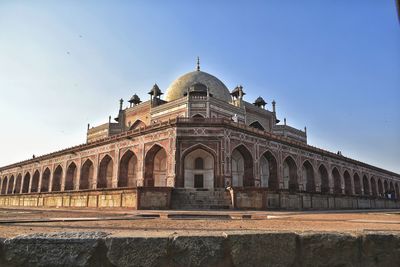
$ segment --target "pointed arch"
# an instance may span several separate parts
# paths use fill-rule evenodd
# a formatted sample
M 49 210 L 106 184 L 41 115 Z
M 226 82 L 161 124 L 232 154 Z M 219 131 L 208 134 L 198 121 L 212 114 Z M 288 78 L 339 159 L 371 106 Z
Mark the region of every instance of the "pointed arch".
M 94 174 L 94 167 L 93 162 L 89 159 L 87 159 L 84 163 L 81 168 L 81 173 L 80 178 L 79 189 L 90 189 L 90 185 L 93 180 Z
M 74 190 L 77 176 L 77 165 L 73 162 L 71 162 L 67 168 L 67 170 L 65 180 L 64 190 L 71 191 L 69 190 Z
M 133 153 L 130 149 L 123 154 L 123 155 L 120 161 L 120 164 L 118 180 L 118 187 L 136 187 L 137 185 L 137 180 L 138 162 L 137 157 L 134 152 Z
M 349 195 L 353 195 L 352 194 L 351 177 L 348 171 L 346 170 L 345 170 L 343 175 L 344 183 L 344 187 L 345 191 L 344 189 L 345 194 L 351 196 Z
M 259 121 L 255 121 L 253 122 L 248 126 L 261 130 L 265 130 L 265 129 Z
M 384 180 L 383 185 L 384 192 L 383 192 L 385 197 L 386 197 L 389 191 L 389 188 L 387 180 Z
M 395 189 L 396 199 L 399 199 L 400 198 L 400 194 L 399 185 L 398 183 L 395 183 Z
M 390 199 L 395 199 L 395 189 L 392 181 L 390 181 L 389 185 L 389 189 Z
M 311 163 L 307 160 L 305 160 L 302 166 L 302 169 L 303 183 L 305 182 L 306 183 L 305 190 L 308 192 L 315 192 L 315 184 L 314 169 Z
M 332 174 L 334 187 L 334 193 L 337 194 L 341 194 L 343 193 L 342 188 L 341 176 L 340 173 L 336 167 L 335 166 L 332 170 Z
M 61 183 L 63 170 L 61 166 L 59 164 L 54 171 L 53 173 L 52 182 L 52 187 L 51 191 L 54 192 L 62 191 L 61 190 Z
M 215 188 L 215 162 L 216 160 L 213 154 L 201 148 L 193 149 L 190 153 L 185 153 L 185 157 L 183 158 L 184 178 L 184 188 Z
M 290 192 L 295 192 L 299 191 L 298 179 L 297 170 L 297 166 L 294 159 L 290 156 L 287 156 L 283 162 L 283 173 L 284 187 L 285 189 L 289 189 Z
M 18 174 L 16 180 L 15 185 L 14 194 L 18 194 L 21 193 L 22 179 L 22 174 Z
M 318 172 L 320 178 L 321 184 L 321 193 L 328 193 L 330 192 L 329 183 L 329 177 L 327 169 L 325 166 L 326 165 L 321 164 L 319 167 Z
M 185 158 L 192 152 L 199 149 L 211 154 L 214 160 L 214 171 L 213 175 L 214 179 L 214 187 L 223 187 L 225 182 L 221 180 L 217 175 L 219 173 L 218 164 L 217 165 L 218 158 L 217 154 L 214 149 L 211 148 L 201 143 L 197 143 L 197 144 L 191 146 L 187 148 L 181 153 L 180 158 L 180 162 L 184 164 L 180 164 L 180 174 L 177 178 L 175 182 L 175 186 L 178 187 L 185 187 Z
M 194 115 L 193 114 L 192 118 L 197 119 L 204 119 L 205 118 L 202 114 L 198 113 Z
M 101 189 L 102 188 L 110 188 L 112 187 L 113 167 L 113 160 L 108 154 L 104 156 L 100 162 L 97 183 L 97 188 Z
M 368 179 L 366 175 L 364 175 L 363 178 L 363 187 L 364 195 L 368 195 L 367 196 L 371 194 L 370 191 L 370 189 Z
M 145 159 L 145 186 L 153 187 L 154 186 L 167 186 L 166 174 L 167 168 L 167 155 L 166 150 L 161 146 L 155 143 L 151 148 L 146 154 Z
M 374 177 L 371 177 L 370 181 L 371 183 L 371 189 L 372 195 L 376 197 L 377 195 L 378 197 L 378 193 L 376 181 Z
M 31 177 L 30 173 L 28 172 L 27 172 L 24 177 L 22 187 L 22 193 L 28 193 L 29 189 L 29 185 Z
M 129 130 L 138 129 L 136 128 L 146 127 L 146 125 L 143 121 L 138 119 L 139 120 L 137 120 L 130 126 Z
M 49 168 L 46 168 L 42 175 L 41 192 L 49 192 L 50 183 L 50 179 L 51 173 Z
M 361 183 L 360 178 L 357 172 L 355 172 L 353 176 L 354 192 L 357 195 L 361 195 Z
M 7 192 L 8 178 L 6 175 L 3 179 L 1 191 L 2 196 L 3 195 L 7 194 Z
M 231 156 L 232 176 L 232 186 L 238 186 L 251 187 L 255 186 L 254 174 L 253 169 L 253 158 L 250 152 L 247 147 L 242 144 L 236 147 L 232 152 Z
M 267 150 L 260 158 L 260 169 L 261 187 L 267 187 L 272 190 L 277 190 L 279 189 L 278 172 L 277 161 L 275 157 L 271 152 Z
M 14 175 L 11 175 L 11 176 L 8 182 L 7 194 L 12 194 L 14 191 L 14 179 L 15 181 Z
M 384 195 L 384 191 L 382 182 L 380 178 L 378 180 L 378 192 L 380 197 L 383 197 Z
M 31 190 L 30 192 L 38 192 L 39 182 L 40 174 L 38 170 L 36 170 L 33 175 L 32 177 Z

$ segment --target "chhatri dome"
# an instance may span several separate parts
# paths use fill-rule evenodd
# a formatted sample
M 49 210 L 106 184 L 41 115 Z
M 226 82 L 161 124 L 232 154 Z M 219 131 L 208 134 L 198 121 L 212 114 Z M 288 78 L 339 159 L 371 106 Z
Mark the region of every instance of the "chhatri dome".
M 199 60 L 198 58 L 197 65 L 197 70 L 187 73 L 173 81 L 171 85 L 167 88 L 165 99 L 167 101 L 172 101 L 180 98 L 184 96 L 187 92 L 188 88 L 195 84 L 204 84 L 208 88 L 211 95 L 216 98 L 227 102 L 231 102 L 231 98 L 230 93 L 228 89 L 223 82 L 214 76 L 205 72 L 200 71 Z

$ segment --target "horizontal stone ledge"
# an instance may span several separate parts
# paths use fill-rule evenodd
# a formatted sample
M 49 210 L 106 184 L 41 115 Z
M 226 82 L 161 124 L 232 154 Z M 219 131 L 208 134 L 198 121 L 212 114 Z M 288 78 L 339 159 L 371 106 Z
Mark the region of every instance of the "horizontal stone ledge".
M 400 266 L 400 232 L 365 232 L 353 234 L 330 232 L 307 232 L 303 233 L 283 232 L 238 231 L 213 234 L 150 234 L 145 232 L 141 235 L 131 236 L 112 235 L 104 232 L 71 232 L 36 234 L 29 235 L 0 240 L 0 266 Z

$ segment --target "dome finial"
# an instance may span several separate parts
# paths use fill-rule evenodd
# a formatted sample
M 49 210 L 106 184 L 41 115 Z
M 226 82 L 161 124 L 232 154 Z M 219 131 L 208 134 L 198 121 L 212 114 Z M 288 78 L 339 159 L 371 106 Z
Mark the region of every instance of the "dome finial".
M 198 55 L 197 60 L 197 71 L 200 71 L 200 60 Z

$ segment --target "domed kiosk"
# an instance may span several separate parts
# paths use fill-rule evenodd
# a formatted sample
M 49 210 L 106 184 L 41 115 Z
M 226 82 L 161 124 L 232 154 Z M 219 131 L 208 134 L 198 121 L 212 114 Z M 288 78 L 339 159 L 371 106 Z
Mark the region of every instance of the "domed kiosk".
M 184 96 L 187 92 L 190 87 L 195 84 L 203 84 L 208 88 L 209 92 L 213 97 L 227 102 L 231 102 L 231 98 L 230 93 L 228 89 L 223 82 L 214 76 L 208 73 L 198 70 L 187 73 L 173 81 L 169 87 L 166 92 L 165 100 L 169 102 L 180 98 Z

